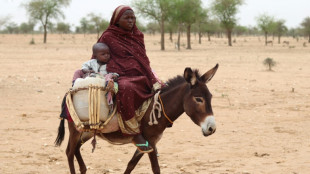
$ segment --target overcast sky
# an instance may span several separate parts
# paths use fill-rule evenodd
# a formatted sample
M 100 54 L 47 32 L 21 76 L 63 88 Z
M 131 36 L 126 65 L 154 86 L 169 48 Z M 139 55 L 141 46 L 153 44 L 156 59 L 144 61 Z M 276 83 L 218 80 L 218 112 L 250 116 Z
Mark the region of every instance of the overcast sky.
M 269 15 L 273 16 L 277 19 L 283 19 L 287 22 L 285 23 L 289 28 L 294 27 L 298 27 L 302 21 L 305 17 L 310 16 L 310 0 L 245 0 L 245 4 L 239 8 L 239 12 L 237 16 L 238 20 L 238 24 L 246 26 L 256 26 L 256 17 L 260 15 L 265 13 Z M 131 0 L 72 0 L 70 6 L 63 9 L 66 17 L 63 22 L 69 23 L 74 26 L 78 26 L 79 22 L 82 17 L 86 17 L 91 12 L 102 15 L 105 19 L 109 21 L 113 11 L 117 6 L 122 5 L 130 5 Z M 27 14 L 25 10 L 21 5 L 23 3 L 29 2 L 29 0 L 0 0 L 0 19 L 7 16 L 10 16 L 11 21 L 19 24 L 23 22 L 27 22 L 28 18 Z M 209 7 L 211 0 L 202 0 L 204 4 L 204 7 Z M 137 17 L 141 19 L 141 17 Z

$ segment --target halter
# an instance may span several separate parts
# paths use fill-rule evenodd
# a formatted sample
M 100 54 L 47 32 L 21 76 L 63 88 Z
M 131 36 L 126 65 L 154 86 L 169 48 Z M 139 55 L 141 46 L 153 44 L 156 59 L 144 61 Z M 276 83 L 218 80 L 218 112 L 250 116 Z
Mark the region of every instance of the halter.
M 173 124 L 173 121 L 166 115 L 163 104 L 162 100 L 160 96 L 161 95 L 158 96 L 162 107 L 163 113 L 167 120 L 172 124 Z
M 150 120 L 148 124 L 150 125 L 157 124 L 158 124 L 158 121 L 156 119 L 155 110 L 159 111 L 158 112 L 158 118 L 162 117 L 161 116 L 161 111 L 163 111 L 163 113 L 167 120 L 172 124 L 173 124 L 173 120 L 172 122 L 171 120 L 166 114 L 164 110 L 164 108 L 161 97 L 160 96 L 160 91 L 158 91 L 154 96 L 154 101 L 153 108 L 150 115 Z M 160 104 L 158 101 L 159 98 Z

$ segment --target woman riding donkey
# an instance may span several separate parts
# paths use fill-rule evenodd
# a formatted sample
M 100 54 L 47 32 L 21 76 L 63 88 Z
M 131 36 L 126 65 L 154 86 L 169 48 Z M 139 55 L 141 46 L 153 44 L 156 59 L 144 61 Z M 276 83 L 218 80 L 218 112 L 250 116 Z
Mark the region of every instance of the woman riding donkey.
M 211 101 L 212 96 L 206 84 L 210 81 L 215 74 L 218 68 L 218 64 L 213 68 L 202 75 L 196 70 L 189 68 L 185 68 L 183 76 L 178 76 L 172 79 L 168 80 L 167 85 L 153 96 L 156 86 L 160 86 L 150 67 L 150 63 L 145 50 L 143 35 L 137 28 L 135 24 L 135 17 L 131 8 L 127 6 L 119 6 L 114 12 L 108 29 L 103 33 L 98 42 L 107 44 L 110 49 L 111 58 L 107 65 L 107 71 L 117 73 L 120 75 L 118 79 L 119 86 L 119 90 L 116 95 L 117 109 L 118 112 L 117 117 L 119 126 L 121 131 L 114 131 L 103 133 L 79 132 L 76 128 L 75 123 L 68 120 L 69 140 L 66 152 L 71 173 L 75 174 L 74 156 L 77 160 L 82 174 L 86 174 L 87 168 L 82 157 L 80 149 L 83 143 L 89 140 L 94 135 L 116 144 L 124 144 L 132 142 L 138 147 L 130 161 L 128 162 L 125 174 L 131 173 L 139 161 L 145 153 L 140 152 L 147 152 L 151 163 L 153 173 L 160 174 L 160 168 L 156 152 L 156 144 L 161 138 L 165 129 L 185 112 L 195 124 L 201 127 L 202 133 L 205 136 L 212 135 L 216 130 L 215 118 L 212 109 Z M 64 128 L 64 120 L 61 120 L 55 144 L 60 147 L 65 133 Z M 147 107 L 147 102 L 153 102 L 153 107 Z M 147 144 L 146 138 L 152 146 Z M 141 117 L 145 112 L 145 117 Z
M 107 64 L 107 68 L 108 72 L 113 72 L 119 74 L 118 83 L 120 87 L 116 96 L 117 110 L 121 115 L 121 118 L 125 126 L 121 130 L 123 134 L 133 136 L 133 142 L 141 152 L 152 152 L 153 149 L 144 138 L 140 130 L 140 126 L 139 122 L 135 116 L 135 112 L 141 105 L 145 101 L 154 95 L 154 91 L 158 89 L 160 86 L 159 82 L 153 73 L 150 66 L 150 62 L 146 54 L 143 33 L 137 28 L 135 15 L 132 9 L 128 6 L 118 6 L 115 10 L 111 19 L 109 27 L 103 33 L 97 42 L 102 42 L 108 45 L 110 49 L 111 59 Z
M 120 115 L 118 118 L 121 132 L 125 136 L 133 136 L 133 143 L 141 152 L 148 153 L 154 150 L 144 138 L 140 129 L 140 125 L 139 120 L 136 115 L 136 111 L 145 101 L 153 96 L 155 91 L 159 89 L 162 83 L 154 75 L 150 66 L 150 62 L 146 54 L 144 42 L 144 34 L 137 28 L 135 15 L 132 9 L 128 6 L 118 6 L 115 10 L 111 19 L 109 27 L 103 33 L 97 43 L 104 43 L 109 47 L 111 56 L 109 61 L 106 64 L 107 72 L 117 73 L 119 76 L 117 80 L 118 82 L 118 90 L 116 97 L 117 110 Z M 63 110 L 60 117 L 66 117 L 62 115 L 70 115 L 64 104 L 65 99 L 63 102 Z M 74 74 L 74 80 L 81 75 Z M 68 121 L 72 121 L 70 117 L 67 117 Z M 92 59 L 96 59 L 95 55 L 93 54 Z

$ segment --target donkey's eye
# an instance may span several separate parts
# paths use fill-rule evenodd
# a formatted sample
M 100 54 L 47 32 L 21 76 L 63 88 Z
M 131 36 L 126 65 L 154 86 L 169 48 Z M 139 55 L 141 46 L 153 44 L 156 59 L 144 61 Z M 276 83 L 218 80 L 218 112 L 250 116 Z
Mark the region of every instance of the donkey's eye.
M 203 101 L 202 97 L 195 97 L 196 102 L 198 102 L 202 103 Z

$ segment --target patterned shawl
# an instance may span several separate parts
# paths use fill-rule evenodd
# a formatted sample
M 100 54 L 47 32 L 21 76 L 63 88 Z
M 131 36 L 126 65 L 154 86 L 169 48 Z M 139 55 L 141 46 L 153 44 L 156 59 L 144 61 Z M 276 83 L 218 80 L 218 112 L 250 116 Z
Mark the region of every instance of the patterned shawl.
M 144 36 L 142 32 L 137 28 L 136 24 L 134 24 L 132 31 L 127 31 L 117 26 L 116 25 L 123 13 L 127 10 L 133 10 L 128 6 L 120 6 L 116 8 L 110 21 L 110 24 L 106 31 L 105 30 L 97 42 L 104 42 L 109 46 L 111 54 L 111 60 L 108 62 L 107 67 L 108 72 L 113 72 L 117 73 L 121 76 L 147 76 L 148 82 L 150 86 L 157 82 L 154 76 L 150 67 L 150 62 L 146 54 L 144 42 Z

